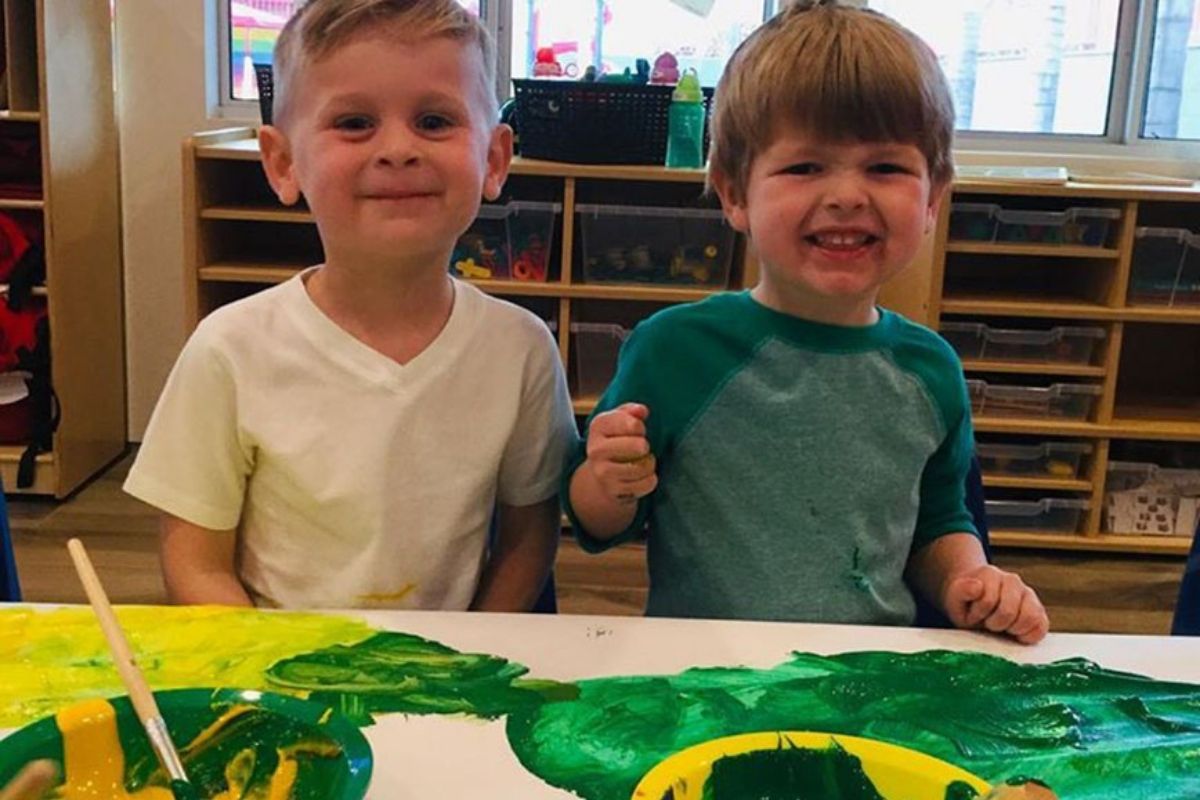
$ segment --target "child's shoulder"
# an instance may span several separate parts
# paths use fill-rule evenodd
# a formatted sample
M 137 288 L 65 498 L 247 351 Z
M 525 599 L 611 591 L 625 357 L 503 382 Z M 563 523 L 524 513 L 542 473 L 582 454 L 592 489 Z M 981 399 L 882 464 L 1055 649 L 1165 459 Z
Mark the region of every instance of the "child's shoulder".
M 894 349 L 900 355 L 919 360 L 936 367 L 956 370 L 960 368 L 960 361 L 956 352 L 942 336 L 930 328 L 909 319 L 895 312 L 885 311 L 892 332 L 891 339 Z
M 481 333 L 487 337 L 514 336 L 541 339 L 550 334 L 551 328 L 546 321 L 528 309 L 502 298 L 491 295 L 464 281 L 457 281 L 456 302 L 461 302 L 467 305 L 467 313 L 476 319 Z
M 303 299 L 303 286 L 298 277 L 227 304 L 220 306 L 201 319 L 189 340 L 191 345 L 223 349 L 266 342 L 272 330 L 280 325 L 281 319 L 288 316 L 287 309 Z
M 710 328 L 725 329 L 731 321 L 743 319 L 751 305 L 746 292 L 722 292 L 696 302 L 684 303 L 659 310 L 640 322 L 635 329 L 640 338 L 667 339 L 698 333 Z

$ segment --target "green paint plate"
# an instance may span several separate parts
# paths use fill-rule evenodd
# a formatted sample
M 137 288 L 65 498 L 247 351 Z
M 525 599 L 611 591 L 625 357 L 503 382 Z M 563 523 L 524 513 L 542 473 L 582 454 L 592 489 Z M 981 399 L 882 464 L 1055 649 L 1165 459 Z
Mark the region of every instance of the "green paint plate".
M 156 692 L 155 697 L 190 778 L 203 798 L 226 790 L 225 767 L 236 757 L 252 749 L 254 757 L 246 773 L 249 787 L 266 785 L 279 761 L 278 748 L 293 748 L 298 767 L 290 800 L 362 800 L 371 778 L 373 760 L 369 744 L 356 726 L 320 704 L 272 693 L 227 689 L 188 689 Z M 127 695 L 109 700 L 115 710 L 118 736 L 125 756 L 125 786 L 130 792 L 166 783 Z M 33 723 L 0 741 L 0 786 L 5 785 L 27 761 L 45 757 L 63 764 L 63 740 L 54 716 Z M 246 707 L 198 747 L 188 749 L 187 745 L 234 707 Z

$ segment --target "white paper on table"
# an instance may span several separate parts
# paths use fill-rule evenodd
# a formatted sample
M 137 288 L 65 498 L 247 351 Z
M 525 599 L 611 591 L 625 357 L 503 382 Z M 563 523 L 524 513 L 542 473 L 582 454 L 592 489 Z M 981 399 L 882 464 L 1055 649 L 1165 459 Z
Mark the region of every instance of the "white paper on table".
M 670 0 L 677 5 L 691 12 L 703 17 L 707 17 L 711 12 L 716 0 Z

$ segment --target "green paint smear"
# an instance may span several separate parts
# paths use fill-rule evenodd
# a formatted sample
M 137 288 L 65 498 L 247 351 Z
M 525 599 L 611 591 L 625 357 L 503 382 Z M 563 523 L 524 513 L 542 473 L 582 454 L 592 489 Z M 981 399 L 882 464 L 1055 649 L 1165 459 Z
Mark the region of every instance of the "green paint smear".
M 1080 658 L 1043 665 L 1022 665 L 985 654 L 931 651 L 912 655 L 864 651 L 829 657 L 798 653 L 775 669 L 696 668 L 671 676 L 618 677 L 580 681 L 577 700 L 547 704 L 515 713 L 507 719 L 510 744 L 525 767 L 551 784 L 592 800 L 626 800 L 641 777 L 661 760 L 685 748 L 715 738 L 763 730 L 812 730 L 861 736 L 908 747 L 959 766 L 995 784 L 1015 774 L 1037 775 L 1065 800 L 1110 800 L 1118 788 L 1123 796 L 1175 800 L 1200 797 L 1200 735 L 1190 729 L 1200 723 L 1200 686 L 1164 682 L 1104 669 Z
M 546 681 L 520 680 L 528 668 L 491 655 L 461 653 L 438 643 L 409 634 L 382 632 L 358 644 L 333 647 L 280 661 L 267 671 L 267 681 L 273 688 L 311 692 L 309 699 L 329 705 L 363 726 L 371 723 L 373 714 L 384 712 L 416 714 L 467 714 L 488 719 L 538 707 L 548 700 L 573 700 L 579 693 L 573 685 Z
M 883 798 L 863 769 L 860 759 L 836 745 L 826 749 L 781 748 L 744 753 L 720 759 L 713 763 L 711 774 L 704 786 L 703 800 L 903 800 L 903 798 Z

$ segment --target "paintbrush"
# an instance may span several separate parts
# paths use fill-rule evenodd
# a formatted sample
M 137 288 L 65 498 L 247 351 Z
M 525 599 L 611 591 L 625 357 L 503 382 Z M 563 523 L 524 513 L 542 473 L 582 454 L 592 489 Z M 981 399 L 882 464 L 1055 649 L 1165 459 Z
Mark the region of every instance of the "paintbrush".
M 129 694 L 133 706 L 147 733 L 153 749 L 170 779 L 170 788 L 176 800 L 199 800 L 198 794 L 188 779 L 181 761 L 153 695 L 137 664 L 124 633 L 117 620 L 111 605 L 81 541 L 72 538 L 67 545 L 75 567 L 107 642 L 117 668 Z

